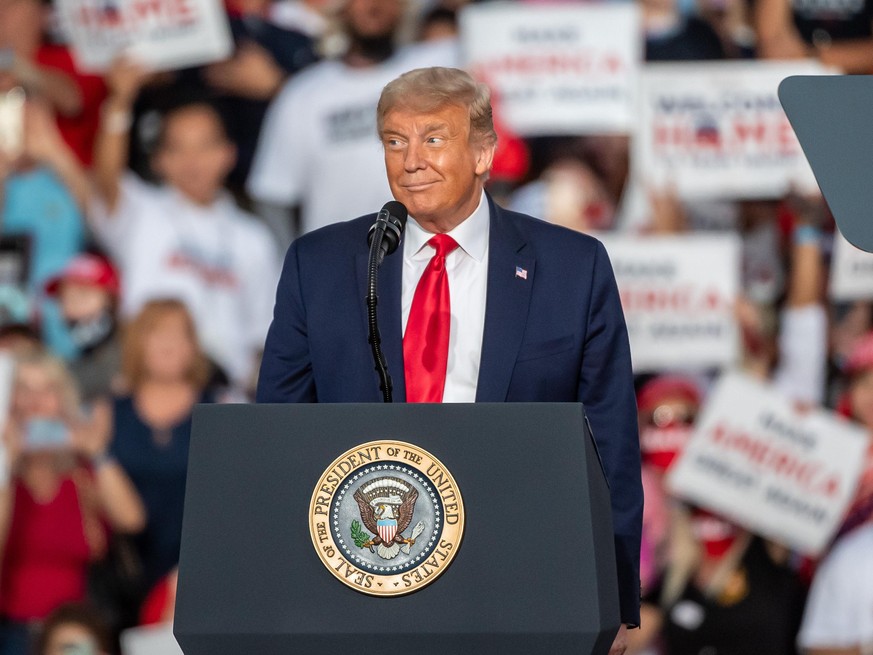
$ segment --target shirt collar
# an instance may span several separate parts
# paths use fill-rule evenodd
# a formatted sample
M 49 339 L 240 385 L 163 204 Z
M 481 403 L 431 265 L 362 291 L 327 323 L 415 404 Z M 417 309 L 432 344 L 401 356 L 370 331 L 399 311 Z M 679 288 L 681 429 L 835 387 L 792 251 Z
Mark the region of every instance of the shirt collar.
M 481 262 L 487 252 L 490 218 L 489 206 L 483 189 L 478 206 L 473 213 L 447 234 L 458 243 L 460 248 L 475 260 Z M 418 254 L 434 234 L 423 229 L 411 215 L 407 221 L 404 252 L 413 257 Z

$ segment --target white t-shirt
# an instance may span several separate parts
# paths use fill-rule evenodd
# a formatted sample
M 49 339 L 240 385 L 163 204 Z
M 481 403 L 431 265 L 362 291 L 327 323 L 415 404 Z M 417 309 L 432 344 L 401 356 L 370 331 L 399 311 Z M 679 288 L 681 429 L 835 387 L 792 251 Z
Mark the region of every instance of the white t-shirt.
M 841 539 L 822 563 L 815 575 L 808 599 L 798 640 L 800 648 L 848 648 L 859 647 L 864 655 L 873 654 L 873 523 L 858 528 Z
M 392 198 L 386 177 L 382 147 L 376 133 L 376 106 L 384 86 L 404 72 L 427 65 L 456 66 L 458 61 L 457 46 L 453 40 L 431 44 L 420 44 L 402 49 L 390 59 L 376 66 L 365 68 L 352 68 L 337 60 L 327 60 L 314 65 L 290 80 L 270 107 L 262 129 L 259 144 L 248 181 L 248 189 L 252 197 L 259 201 L 282 206 L 302 204 L 302 232 L 308 232 L 323 226 L 378 211 L 384 203 Z
M 262 347 L 270 322 L 280 268 L 277 248 L 267 230 L 256 218 L 240 210 L 229 196 L 225 195 L 208 207 L 194 205 L 173 188 L 149 186 L 131 174 L 122 179 L 120 203 L 112 216 L 100 202 L 93 203 L 91 224 L 98 238 L 120 267 L 122 282 L 122 316 L 130 317 L 138 312 L 146 301 L 158 298 L 177 298 L 187 305 L 195 321 L 202 347 L 227 373 L 233 382 L 243 384 L 252 373 L 255 355 Z

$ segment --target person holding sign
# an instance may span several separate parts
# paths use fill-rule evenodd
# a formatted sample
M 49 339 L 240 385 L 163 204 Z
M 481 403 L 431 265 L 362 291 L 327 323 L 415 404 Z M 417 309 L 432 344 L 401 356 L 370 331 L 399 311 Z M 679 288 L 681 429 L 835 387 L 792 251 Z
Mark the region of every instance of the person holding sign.
M 339 17 L 349 45 L 341 57 L 314 64 L 289 81 L 281 90 L 267 113 L 247 185 L 249 194 L 260 204 L 262 214 L 268 216 L 276 229 L 283 229 L 289 243 L 294 230 L 290 229 L 288 209 L 293 206 L 301 207 L 300 232 L 306 232 L 365 212 L 384 203 L 389 191 L 381 171 L 379 145 L 375 133 L 374 112 L 381 88 L 400 73 L 424 65 L 455 65 L 458 56 L 453 41 L 396 48 L 397 37 L 402 24 L 405 5 L 401 0 L 343 0 Z
M 592 237 L 499 208 L 483 190 L 496 148 L 489 89 L 458 69 L 433 67 L 409 71 L 386 85 L 376 113 L 391 194 L 410 211 L 401 250 L 384 261 L 383 278 L 380 306 L 389 312 L 382 339 L 394 377 L 395 399 L 408 402 L 584 402 L 611 491 L 621 619 L 625 625 L 639 625 L 639 579 L 642 497 L 638 432 L 628 338 L 613 272 L 603 245 Z M 356 313 L 363 311 L 358 282 L 365 273 L 368 233 L 374 214 L 307 234 L 290 246 L 278 289 L 274 319 L 267 338 L 258 389 L 258 402 L 375 402 L 381 397 L 373 372 L 365 324 Z M 624 653 L 627 629 L 623 626 L 612 649 L 613 654 Z M 335 318 L 344 310 L 350 314 L 345 321 Z
M 105 86 L 99 76 L 80 74 L 76 69 L 70 53 L 65 47 L 44 43 L 43 34 L 47 6 L 39 0 L 1 0 L 0 5 L 0 96 L 17 87 L 23 88 L 29 95 L 46 103 L 57 116 L 57 124 L 65 140 L 82 164 L 88 165 L 91 161 L 91 151 L 97 126 L 100 103 L 105 95 Z
M 91 226 L 120 269 L 123 283 L 121 313 L 130 318 L 150 299 L 171 297 L 183 300 L 195 318 L 199 336 L 209 354 L 236 387 L 249 388 L 269 321 L 272 304 L 271 284 L 278 276 L 278 251 L 267 229 L 253 216 L 241 210 L 222 186 L 236 159 L 236 151 L 215 108 L 205 101 L 184 103 L 165 113 L 152 163 L 165 185 L 152 187 L 126 171 L 128 140 L 132 104 L 148 75 L 139 65 L 123 60 L 116 63 L 107 79 L 112 92 L 104 110 L 95 156 L 95 189 L 89 215 Z

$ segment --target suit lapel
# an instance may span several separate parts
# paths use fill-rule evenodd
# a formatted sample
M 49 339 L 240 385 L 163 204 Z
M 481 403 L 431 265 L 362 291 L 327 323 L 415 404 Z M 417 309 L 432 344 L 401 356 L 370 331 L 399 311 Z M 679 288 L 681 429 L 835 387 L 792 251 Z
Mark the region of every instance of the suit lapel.
M 502 210 L 488 197 L 491 212 L 487 292 L 484 331 L 476 398 L 476 402 L 502 402 L 506 400 L 517 355 L 524 334 L 535 273 L 535 258 L 527 253 L 525 239 L 505 217 Z
M 382 347 L 392 382 L 394 402 L 405 402 L 405 383 L 402 341 L 402 328 L 400 311 L 403 255 L 401 245 L 396 252 L 385 258 L 379 270 L 379 279 L 377 312 Z M 369 356 L 370 348 L 366 342 L 367 328 L 367 309 L 365 300 L 367 293 L 367 253 L 357 254 L 356 265 L 361 313 L 364 328 L 365 344 Z

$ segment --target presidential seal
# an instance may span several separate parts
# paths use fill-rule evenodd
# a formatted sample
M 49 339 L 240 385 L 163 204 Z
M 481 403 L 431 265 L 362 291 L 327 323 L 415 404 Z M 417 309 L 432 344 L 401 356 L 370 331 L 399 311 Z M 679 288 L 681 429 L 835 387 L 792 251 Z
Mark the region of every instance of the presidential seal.
M 320 559 L 336 578 L 355 590 L 372 595 L 390 596 L 410 593 L 432 582 L 447 568 L 458 550 L 464 528 L 464 509 L 460 493 L 452 476 L 440 462 L 428 452 L 414 445 L 399 441 L 388 440 L 365 443 L 348 451 L 335 460 L 320 478 L 312 496 L 309 514 L 311 538 Z

